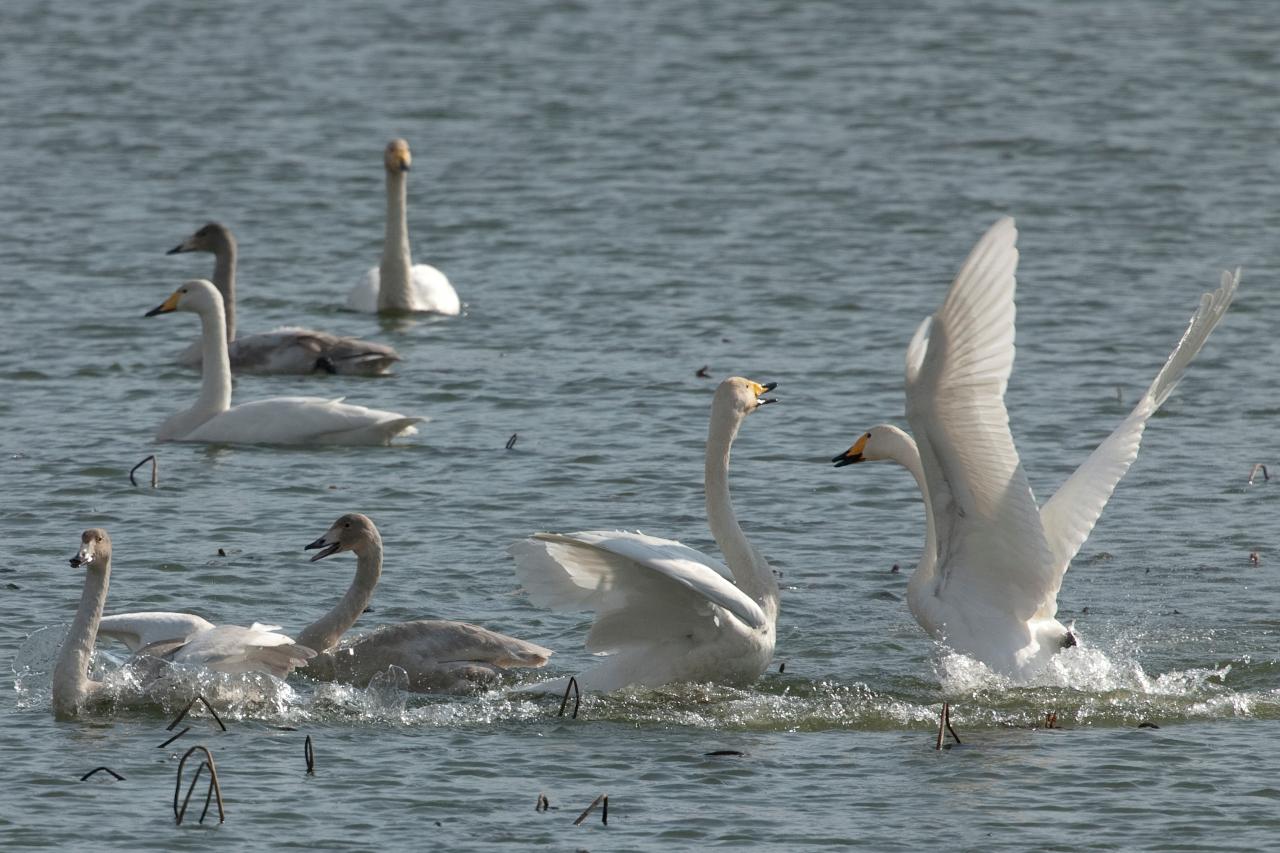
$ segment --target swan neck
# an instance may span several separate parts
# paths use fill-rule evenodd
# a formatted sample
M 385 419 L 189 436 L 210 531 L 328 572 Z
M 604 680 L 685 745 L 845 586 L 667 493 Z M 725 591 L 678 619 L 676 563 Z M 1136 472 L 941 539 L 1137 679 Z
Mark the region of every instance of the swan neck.
M 223 298 L 226 339 L 228 343 L 235 340 L 236 327 L 235 280 L 237 257 L 237 247 L 233 239 L 227 234 L 227 239 L 216 246 L 215 253 L 215 264 L 212 282 Z
M 232 384 L 227 342 L 226 325 L 222 305 L 206 307 L 200 311 L 201 324 L 202 370 L 201 392 L 195 408 L 202 414 L 211 417 L 225 411 L 230 408 Z
M 355 578 L 341 600 L 329 612 L 302 631 L 295 642 L 318 652 L 324 652 L 334 647 L 345 632 L 353 626 L 367 607 L 380 577 L 382 568 L 382 543 L 379 537 L 355 550 L 357 565 Z
M 740 413 L 713 408 L 706 449 L 705 470 L 705 496 L 709 528 L 738 586 L 764 608 L 771 621 L 777 617 L 778 587 L 772 572 L 765 561 L 758 557 L 737 520 L 729 491 L 728 472 L 732 445 L 744 416 Z
M 909 582 L 911 590 L 921 590 L 935 578 L 938 554 L 937 533 L 929 484 L 924 472 L 922 460 L 917 443 L 910 436 L 903 434 L 898 445 L 892 448 L 889 458 L 901 465 L 909 471 L 915 480 L 922 496 L 924 507 L 926 526 L 924 552 Z
M 54 671 L 52 687 L 54 712 L 60 718 L 73 717 L 79 706 L 88 694 L 92 684 L 88 676 L 88 669 L 108 591 L 110 563 L 108 558 L 100 568 L 88 566 L 81 598 L 75 617 L 61 649 Z
M 390 309 L 411 310 L 411 258 L 407 222 L 407 177 L 405 173 L 388 171 L 386 179 L 387 202 L 386 215 L 386 226 L 383 251 L 379 272 L 379 287 L 378 302 L 379 310 Z

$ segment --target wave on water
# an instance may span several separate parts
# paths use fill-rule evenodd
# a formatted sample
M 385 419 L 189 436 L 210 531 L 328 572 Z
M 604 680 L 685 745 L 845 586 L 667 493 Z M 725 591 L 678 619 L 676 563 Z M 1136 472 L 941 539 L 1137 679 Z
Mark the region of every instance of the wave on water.
M 1079 646 L 1056 655 L 1048 668 L 1029 684 L 1016 684 L 971 658 L 940 648 L 934 664 L 935 679 L 888 677 L 884 683 L 845 683 L 769 673 L 749 689 L 709 684 L 671 685 L 655 690 L 629 689 L 606 696 L 581 696 L 579 720 L 739 731 L 896 730 L 935 727 L 940 702 L 951 702 L 953 720 L 966 728 L 1038 727 L 1052 713 L 1060 726 L 1131 726 L 1149 722 L 1162 726 L 1183 721 L 1246 717 L 1280 718 L 1280 697 L 1274 663 L 1255 664 L 1248 657 L 1150 675 L 1134 657 L 1134 649 Z M 287 683 L 261 673 L 231 675 L 145 658 L 124 660 L 101 647 L 94 654 L 91 676 L 105 687 L 87 713 L 108 716 L 130 712 L 175 713 L 200 695 L 228 719 L 253 719 L 277 725 L 324 723 L 447 728 L 549 719 L 556 716 L 562 699 L 509 692 L 507 683 L 462 697 L 410 693 L 404 671 L 394 666 L 363 688 L 296 678 Z M 33 632 L 13 661 L 18 708 L 50 707 L 51 675 L 65 625 Z

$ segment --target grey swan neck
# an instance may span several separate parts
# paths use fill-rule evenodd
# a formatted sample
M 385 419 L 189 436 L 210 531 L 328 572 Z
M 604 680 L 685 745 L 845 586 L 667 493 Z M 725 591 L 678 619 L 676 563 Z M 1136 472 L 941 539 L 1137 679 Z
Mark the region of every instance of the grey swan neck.
M 705 490 L 708 525 L 740 589 L 759 604 L 771 621 L 775 620 L 778 612 L 779 590 L 771 569 L 750 544 L 736 517 L 729 492 L 728 470 L 732 445 L 742 421 L 743 415 L 713 409 L 706 448 L 705 471 Z
M 67 719 L 75 716 L 81 704 L 93 689 L 94 683 L 88 678 L 88 669 L 109 586 L 110 562 L 108 558 L 101 567 L 86 566 L 86 577 L 79 606 L 60 653 L 53 673 L 52 694 L 54 713 L 58 719 Z
M 378 310 L 413 310 L 412 265 L 407 223 L 407 173 L 388 170 L 386 174 L 386 218 L 384 244 L 379 270 Z
M 214 249 L 215 263 L 212 282 L 223 298 L 226 339 L 228 343 L 235 341 L 236 327 L 236 298 L 235 293 L 237 257 L 237 244 L 230 232 L 226 230 L 224 240 L 219 240 Z
M 299 635 L 296 642 L 317 652 L 325 652 L 336 646 L 342 635 L 354 625 L 369 604 L 381 574 L 382 568 L 383 548 L 380 534 L 376 538 L 356 549 L 357 567 L 355 578 L 342 598 L 328 613 L 305 628 Z

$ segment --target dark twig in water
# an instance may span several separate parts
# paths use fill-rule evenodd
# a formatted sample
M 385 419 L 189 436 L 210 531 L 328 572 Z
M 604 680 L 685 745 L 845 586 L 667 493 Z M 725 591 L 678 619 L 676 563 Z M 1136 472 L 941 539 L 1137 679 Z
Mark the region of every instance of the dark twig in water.
M 954 739 L 956 744 L 961 744 L 961 740 L 951 724 L 950 719 L 949 703 L 944 702 L 941 713 L 936 742 L 935 750 L 939 750 L 943 749 L 944 732 L 949 731 Z
M 199 821 L 202 824 L 208 811 L 212 797 L 216 795 L 220 823 L 225 822 L 225 810 L 215 763 L 211 752 L 201 744 L 190 748 L 183 756 L 178 766 L 173 805 L 176 823 L 181 826 L 187 807 L 195 786 L 204 768 L 208 766 L 210 773 L 210 781 L 205 806 Z M 197 769 L 181 806 L 178 801 L 186 760 L 197 751 L 203 752 L 204 758 Z
M 1256 567 L 1260 565 L 1260 554 L 1256 551 L 1250 552 L 1249 558 L 1251 565 Z
M 1262 463 L 1257 463 L 1252 468 L 1248 480 L 1248 484 L 1252 485 L 1258 471 L 1261 470 L 1263 475 L 1264 481 L 1269 480 L 1269 474 L 1266 465 Z
M 536 812 L 544 812 L 549 810 L 550 808 L 549 800 L 544 793 L 539 793 L 535 809 Z
M 1156 724 L 1148 721 L 1144 721 L 1138 724 L 1138 729 L 1158 729 L 1161 727 Z
M 572 689 L 575 703 L 572 718 L 576 719 L 578 715 L 580 700 L 580 692 L 576 678 L 571 676 L 567 685 L 557 716 L 563 718 L 569 697 L 570 690 Z
M 505 445 L 505 449 L 510 450 L 514 447 L 518 439 L 518 433 L 513 433 L 508 440 Z
M 591 803 L 578 817 L 574 822 L 575 826 L 581 825 L 594 809 L 603 802 L 604 806 L 602 814 L 602 823 L 607 825 L 607 794 L 602 794 L 595 798 Z
M 709 378 L 709 372 L 708 374 L 709 365 L 704 365 L 696 371 L 695 375 L 699 378 Z
M 1048 711 L 1045 716 L 1044 725 L 1044 729 L 1058 729 L 1057 720 L 1057 715 L 1055 711 Z
M 202 702 L 218 724 L 222 731 L 227 731 L 227 728 L 209 702 L 201 695 L 197 694 L 184 708 L 167 728 L 171 732 L 188 713 L 194 705 L 196 701 Z
M 307 734 L 304 744 L 304 754 L 306 765 L 306 771 L 307 775 L 315 775 L 315 758 L 314 749 L 311 736 Z
M 779 664 L 778 672 L 781 674 L 785 673 L 786 662 L 784 661 Z
M 161 744 L 156 747 L 159 748 L 164 748 L 168 746 L 191 730 L 191 726 L 187 726 Z
M 81 782 L 85 781 L 97 773 L 103 771 L 107 772 L 118 781 L 124 781 L 126 778 L 119 774 L 110 768 L 105 766 L 99 766 L 83 775 L 80 779 Z
M 743 751 L 723 749 L 725 750 L 717 750 L 705 753 L 704 756 L 711 757 L 734 756 L 744 756 L 747 754 Z
M 130 470 L 129 477 L 131 484 L 136 487 L 138 485 L 134 476 L 136 471 L 148 462 L 152 463 L 150 483 L 152 488 L 156 488 L 158 484 L 158 459 L 153 453 L 142 460 Z

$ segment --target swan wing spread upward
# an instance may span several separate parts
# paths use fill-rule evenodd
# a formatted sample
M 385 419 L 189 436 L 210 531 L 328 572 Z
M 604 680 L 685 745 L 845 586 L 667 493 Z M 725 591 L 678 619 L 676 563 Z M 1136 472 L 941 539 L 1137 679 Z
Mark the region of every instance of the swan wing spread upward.
M 593 610 L 597 615 L 585 645 L 591 652 L 611 652 L 653 642 L 655 636 L 690 636 L 696 641 L 711 639 L 723 629 L 722 615 L 741 623 L 744 630 L 762 630 L 770 623 L 761 607 L 724 576 L 726 569 L 710 558 L 680 543 L 638 533 L 615 531 L 588 531 L 569 534 L 540 533 L 510 546 L 520 580 L 534 604 L 558 610 Z
M 461 310 L 460 298 L 446 276 L 436 268 L 427 264 L 414 264 L 410 270 L 410 286 L 414 311 L 429 312 L 456 316 Z M 364 313 L 377 313 L 379 309 L 378 298 L 380 287 L 380 268 L 372 267 L 349 294 L 348 305 L 350 309 Z
M 1031 619 L 1056 582 L 1037 507 L 1014 444 L 1003 398 L 1014 357 L 1016 230 L 1012 218 L 1002 218 L 986 232 L 965 261 L 939 310 L 922 324 L 908 350 L 906 388 L 908 420 L 918 443 L 937 531 L 939 577 L 933 593 L 940 600 L 1006 609 L 1020 620 Z
M 237 405 L 208 420 L 179 440 L 218 443 L 384 445 L 397 435 L 411 435 L 418 432 L 413 425 L 424 419 L 345 403 L 340 399 L 331 400 L 311 397 L 280 397 Z
M 98 631 L 99 635 L 119 641 L 126 645 L 129 651 L 136 654 L 143 648 L 164 642 L 185 643 L 189 637 L 199 632 L 212 629 L 214 625 L 201 617 L 191 614 L 171 612 L 135 612 L 102 617 Z
M 1040 515 L 1057 572 L 1051 601 L 1070 562 L 1089 535 L 1118 482 L 1136 458 L 1147 421 L 1169 397 L 1189 365 L 1223 317 L 1234 297 L 1240 274 L 1239 269 L 1222 274 L 1220 288 L 1204 295 L 1185 332 L 1150 386 L 1129 415 L 1095 450 L 1063 484 L 1042 509 Z

